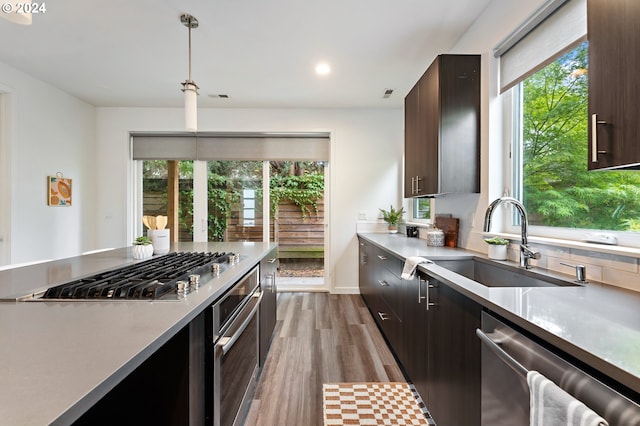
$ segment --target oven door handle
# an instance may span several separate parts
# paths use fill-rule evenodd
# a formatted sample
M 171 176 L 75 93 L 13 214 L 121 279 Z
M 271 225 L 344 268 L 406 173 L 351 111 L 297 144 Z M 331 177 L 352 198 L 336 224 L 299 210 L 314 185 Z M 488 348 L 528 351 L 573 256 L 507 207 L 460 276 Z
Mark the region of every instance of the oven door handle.
M 240 326 L 236 329 L 233 325 L 229 330 L 237 330 L 230 336 L 221 337 L 214 345 L 213 352 L 213 421 L 213 426 L 220 426 L 221 420 L 221 397 L 222 393 L 221 384 L 221 361 L 224 355 L 231 349 L 234 344 L 246 329 L 259 309 L 261 301 L 264 293 L 260 290 L 253 294 L 251 299 L 243 309 L 243 311 L 249 310 L 248 313 L 244 313 L 233 321 L 242 321 Z M 249 311 L 250 304 L 254 305 Z M 256 352 L 257 350 L 257 341 L 256 343 Z
M 245 314 L 241 324 L 231 336 L 227 336 L 221 337 L 215 345 L 214 350 L 217 358 L 223 356 L 227 353 L 242 334 L 253 318 L 260 306 L 263 296 L 263 291 L 260 291 L 253 294 L 251 300 L 247 305 L 254 304 L 248 314 Z M 243 310 L 247 309 L 246 306 Z M 230 327 L 232 330 L 234 327 Z

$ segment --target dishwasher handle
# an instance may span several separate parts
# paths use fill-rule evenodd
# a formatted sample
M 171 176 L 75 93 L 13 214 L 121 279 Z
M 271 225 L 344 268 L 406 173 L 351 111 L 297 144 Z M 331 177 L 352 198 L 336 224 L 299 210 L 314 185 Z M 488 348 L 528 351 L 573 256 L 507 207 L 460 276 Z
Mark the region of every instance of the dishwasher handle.
M 529 372 L 529 370 L 505 351 L 496 343 L 480 329 L 476 329 L 476 334 L 482 342 L 504 362 L 517 373 L 526 378 Z

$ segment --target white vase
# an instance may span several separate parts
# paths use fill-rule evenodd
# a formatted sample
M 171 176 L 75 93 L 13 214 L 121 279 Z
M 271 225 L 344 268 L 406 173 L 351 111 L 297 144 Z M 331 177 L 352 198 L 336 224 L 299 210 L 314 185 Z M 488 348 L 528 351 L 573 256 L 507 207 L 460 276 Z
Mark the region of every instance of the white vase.
M 506 260 L 507 256 L 507 245 L 503 245 L 489 244 L 488 247 L 488 256 L 490 259 L 499 260 Z
M 154 249 L 153 254 L 157 255 L 161 255 L 169 253 L 170 248 L 170 229 L 162 229 L 152 230 L 151 229 L 147 230 L 147 237 L 151 240 Z
M 152 256 L 153 254 L 153 247 L 152 243 L 147 245 L 134 245 L 132 249 L 132 254 L 134 259 L 144 259 Z

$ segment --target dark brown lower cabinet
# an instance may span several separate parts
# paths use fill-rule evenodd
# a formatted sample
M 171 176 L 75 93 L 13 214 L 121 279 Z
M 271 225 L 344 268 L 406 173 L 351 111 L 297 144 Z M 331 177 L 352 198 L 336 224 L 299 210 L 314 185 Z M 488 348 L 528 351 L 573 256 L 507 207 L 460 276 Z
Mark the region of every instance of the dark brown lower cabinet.
M 366 304 L 388 343 L 393 348 L 397 358 L 401 359 L 404 353 L 404 337 L 402 320 L 403 314 L 402 281 L 400 277 L 402 271 L 403 263 L 400 259 L 383 250 L 365 241 L 360 238 L 359 284 L 360 292 Z
M 426 396 L 421 394 L 426 401 L 429 410 L 436 423 L 441 426 L 454 425 L 480 425 L 481 359 L 481 345 L 474 331 L 480 327 L 481 306 L 448 286 L 425 274 L 423 286 L 429 286 L 429 301 L 435 305 L 430 306 L 427 316 L 427 347 Z
M 418 275 L 412 280 L 403 280 L 404 318 L 404 327 L 403 327 L 405 346 L 405 356 L 400 360 L 406 374 L 426 402 L 427 397 L 428 385 L 427 381 L 428 373 L 428 342 L 429 338 L 428 327 L 428 317 L 430 312 L 427 309 L 426 292 L 426 284 L 422 277 Z
M 480 343 L 475 334 L 475 330 L 480 326 L 481 306 L 475 302 L 432 277 L 420 272 L 414 280 L 403 282 L 404 287 L 403 292 L 405 302 L 403 324 L 405 348 L 402 349 L 406 355 L 402 361 L 403 367 L 409 379 L 414 385 L 425 402 L 433 418 L 439 426 L 456 425 L 480 425 Z
M 394 256 L 360 239 L 360 289 L 364 300 L 401 365 L 407 377 L 414 385 L 423 399 L 438 426 L 480 425 L 480 396 L 481 345 L 474 332 L 480 325 L 481 305 L 427 274 L 419 272 L 413 280 L 394 280 L 395 274 L 388 273 L 395 268 L 382 267 L 378 265 L 393 265 Z M 390 260 L 380 263 L 378 255 Z

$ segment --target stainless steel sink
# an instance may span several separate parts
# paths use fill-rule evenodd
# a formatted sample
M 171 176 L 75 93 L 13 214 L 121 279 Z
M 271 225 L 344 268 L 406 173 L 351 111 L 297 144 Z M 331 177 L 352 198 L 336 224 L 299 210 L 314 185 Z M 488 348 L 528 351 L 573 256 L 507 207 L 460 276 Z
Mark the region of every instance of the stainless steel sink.
M 501 262 L 477 257 L 472 260 L 462 261 L 453 261 L 435 262 L 438 264 L 457 273 L 488 287 L 544 287 L 577 286 L 582 285 L 574 281 L 569 277 L 564 278 L 562 275 L 535 269 L 525 269 L 509 262 Z
M 579 284 L 573 281 L 539 273 L 534 271 L 516 267 L 509 265 L 492 261 L 476 258 L 473 262 L 473 280 L 489 287 L 546 287 L 569 286 L 578 286 Z

